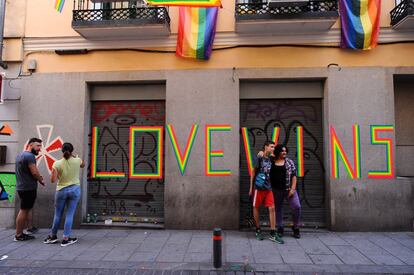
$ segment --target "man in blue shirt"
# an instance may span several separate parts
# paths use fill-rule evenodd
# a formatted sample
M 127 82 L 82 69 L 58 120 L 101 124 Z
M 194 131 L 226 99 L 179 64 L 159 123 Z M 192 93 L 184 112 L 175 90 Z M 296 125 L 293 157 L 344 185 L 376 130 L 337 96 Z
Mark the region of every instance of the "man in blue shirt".
M 36 156 L 40 153 L 42 141 L 37 138 L 31 138 L 27 146 L 26 150 L 19 154 L 16 158 L 15 170 L 16 176 L 16 189 L 21 201 L 20 209 L 16 219 L 16 233 L 14 241 L 24 241 L 34 239 L 34 237 L 23 233 L 23 229 L 27 221 L 30 210 L 32 209 L 36 199 L 37 193 L 38 182 L 43 185 L 44 185 L 43 179 L 36 165 Z

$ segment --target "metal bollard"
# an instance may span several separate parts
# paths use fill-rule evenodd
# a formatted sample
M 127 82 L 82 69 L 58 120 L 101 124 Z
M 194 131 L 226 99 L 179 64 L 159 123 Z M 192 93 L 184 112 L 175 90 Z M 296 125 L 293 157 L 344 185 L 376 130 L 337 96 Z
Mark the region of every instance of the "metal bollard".
M 213 249 L 214 267 L 217 268 L 221 268 L 222 266 L 222 232 L 220 228 L 216 228 L 214 229 L 213 238 Z

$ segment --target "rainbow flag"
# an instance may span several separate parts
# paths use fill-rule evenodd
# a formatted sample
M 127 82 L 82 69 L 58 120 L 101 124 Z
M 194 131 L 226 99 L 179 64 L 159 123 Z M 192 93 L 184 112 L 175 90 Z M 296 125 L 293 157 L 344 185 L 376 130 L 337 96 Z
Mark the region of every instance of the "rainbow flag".
M 216 26 L 218 11 L 218 7 L 208 8 L 179 7 L 179 21 L 176 54 L 181 57 L 194 58 L 206 60 L 210 58 L 211 53 L 216 30 Z
M 56 0 L 55 3 L 55 7 L 56 11 L 60 12 L 61 13 L 63 9 L 65 2 L 65 0 Z
M 381 0 L 340 0 L 341 36 L 341 48 L 346 48 L 367 50 L 375 48 L 377 44 L 380 24 Z
M 159 6 L 175 6 L 194 7 L 221 7 L 221 1 L 219 0 L 149 0 L 145 1 L 150 5 Z

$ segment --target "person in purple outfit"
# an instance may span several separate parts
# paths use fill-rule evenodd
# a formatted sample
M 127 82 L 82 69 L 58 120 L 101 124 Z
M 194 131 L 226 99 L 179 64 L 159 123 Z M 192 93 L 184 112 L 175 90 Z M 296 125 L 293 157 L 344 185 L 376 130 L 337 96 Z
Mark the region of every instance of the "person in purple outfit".
M 286 146 L 282 145 L 276 145 L 274 152 L 275 158 L 270 171 L 270 178 L 272 186 L 276 208 L 277 231 L 280 236 L 283 236 L 284 232 L 283 221 L 283 203 L 285 199 L 288 201 L 293 215 L 293 236 L 296 238 L 300 238 L 300 233 L 299 229 L 300 225 L 301 209 L 300 201 L 297 190 L 297 183 L 296 168 L 294 163 L 291 159 L 287 157 L 288 150 Z

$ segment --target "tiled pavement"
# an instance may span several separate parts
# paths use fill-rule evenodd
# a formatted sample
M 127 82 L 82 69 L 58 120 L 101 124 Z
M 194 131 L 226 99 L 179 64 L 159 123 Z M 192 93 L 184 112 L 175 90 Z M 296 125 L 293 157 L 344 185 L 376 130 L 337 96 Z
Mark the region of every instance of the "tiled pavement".
M 143 274 L 147 275 L 158 274 L 171 275 L 224 273 L 237 275 L 243 273 L 301 273 L 317 274 L 326 273 L 384 274 L 392 273 L 414 274 L 414 232 L 382 233 L 339 233 L 323 231 L 302 233 L 302 238 L 298 240 L 288 236 L 284 237 L 285 245 L 276 244 L 268 240 L 260 241 L 256 240 L 252 232 L 225 231 L 223 243 L 223 269 L 214 270 L 212 263 L 212 232 L 208 231 L 143 230 L 137 229 L 120 230 L 114 229 L 89 229 L 75 230 L 75 234 L 79 239 L 79 243 L 66 247 L 55 244 L 46 245 L 41 242 L 47 234 L 47 229 L 42 229 L 36 236 L 36 240 L 25 242 L 13 242 L 14 231 L 9 229 L 0 229 L 0 260 L 0 274 Z

